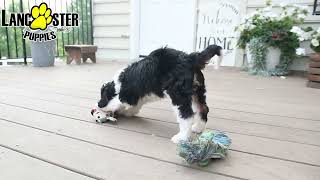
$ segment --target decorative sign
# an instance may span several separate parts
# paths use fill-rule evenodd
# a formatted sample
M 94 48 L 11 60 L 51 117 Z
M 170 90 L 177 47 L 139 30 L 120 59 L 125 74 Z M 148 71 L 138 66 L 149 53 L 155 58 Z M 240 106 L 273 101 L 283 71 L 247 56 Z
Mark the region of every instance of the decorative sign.
M 198 25 L 197 33 L 196 50 L 200 51 L 204 49 L 209 45 L 214 44 L 221 46 L 223 49 L 223 53 L 224 57 L 221 65 L 226 66 L 234 66 L 236 57 L 236 47 L 237 41 L 236 36 L 235 27 L 240 24 L 242 13 L 241 9 L 245 9 L 243 0 L 200 0 L 199 4 Z
M 313 11 L 313 13 L 311 14 L 316 15 L 320 15 L 320 2 L 318 0 L 314 0 Z

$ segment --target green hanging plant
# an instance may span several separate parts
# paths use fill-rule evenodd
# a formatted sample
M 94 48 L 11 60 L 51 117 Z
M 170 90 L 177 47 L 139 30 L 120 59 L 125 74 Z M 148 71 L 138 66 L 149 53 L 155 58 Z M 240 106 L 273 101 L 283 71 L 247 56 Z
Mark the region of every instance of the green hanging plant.
M 249 48 L 248 46 L 251 55 L 252 61 L 248 68 L 249 73 L 255 75 L 262 75 L 264 76 L 269 75 L 266 68 L 266 55 L 268 46 L 264 43 L 263 39 L 259 38 L 253 38 L 249 43 Z
M 305 18 L 308 13 L 308 7 L 289 4 L 280 4 L 281 9 L 280 13 L 276 14 L 270 1 L 268 1 L 265 9 L 257 10 L 252 14 L 246 17 L 243 23 L 235 29 L 241 33 L 238 42 L 238 46 L 245 49 L 248 43 L 250 51 L 253 61 L 253 65 L 247 68 L 251 74 L 260 75 L 269 75 L 276 76 L 287 75 L 289 71 L 289 67 L 296 57 L 296 50 L 300 45 L 300 41 L 305 37 L 299 37 L 296 33 L 292 31 L 292 28 L 297 26 L 303 24 Z M 279 48 L 281 52 L 279 64 L 272 70 L 266 70 L 266 57 L 269 47 Z

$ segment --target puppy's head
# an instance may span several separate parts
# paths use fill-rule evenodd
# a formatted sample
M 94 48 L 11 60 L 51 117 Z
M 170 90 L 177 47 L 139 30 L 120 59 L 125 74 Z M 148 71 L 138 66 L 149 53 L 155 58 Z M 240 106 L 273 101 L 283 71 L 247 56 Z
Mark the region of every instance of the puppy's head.
M 222 47 L 217 45 L 209 45 L 207 48 L 198 54 L 198 63 L 200 68 L 203 69 L 205 66 L 210 60 L 210 59 L 216 55 L 220 57 L 221 59 L 222 57 Z

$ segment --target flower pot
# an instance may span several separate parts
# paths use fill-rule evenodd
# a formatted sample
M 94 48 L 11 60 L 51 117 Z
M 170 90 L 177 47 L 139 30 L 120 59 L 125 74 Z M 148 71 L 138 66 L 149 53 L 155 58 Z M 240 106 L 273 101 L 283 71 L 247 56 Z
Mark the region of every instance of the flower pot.
M 266 69 L 269 70 L 274 70 L 279 63 L 280 62 L 280 58 L 281 52 L 279 48 L 276 48 L 270 47 L 267 49 L 266 58 Z M 249 46 L 247 46 L 246 49 L 246 58 L 249 69 L 250 68 L 253 66 L 253 58 L 251 53 L 250 52 Z
M 266 58 L 266 69 L 269 70 L 274 70 L 279 63 L 280 62 L 280 58 L 281 52 L 279 48 L 277 48 L 269 47 L 267 51 Z
M 38 42 L 30 41 L 31 51 L 32 60 L 33 66 L 38 67 L 43 67 L 54 66 L 55 55 L 55 51 L 56 41 L 54 40 L 50 41 L 44 42 Z
M 246 62 L 248 67 L 251 68 L 253 67 L 253 61 L 252 54 L 250 52 L 249 45 L 247 45 L 245 50 L 246 52 Z

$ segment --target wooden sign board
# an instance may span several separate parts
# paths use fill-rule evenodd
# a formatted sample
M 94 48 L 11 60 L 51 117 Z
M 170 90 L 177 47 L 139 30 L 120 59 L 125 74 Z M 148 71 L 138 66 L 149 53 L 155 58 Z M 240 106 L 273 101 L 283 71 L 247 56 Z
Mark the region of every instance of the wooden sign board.
M 196 50 L 200 51 L 204 49 L 209 45 L 214 44 L 220 45 L 223 49 L 223 56 L 222 66 L 235 66 L 238 58 L 243 59 L 239 53 L 236 49 L 237 39 L 236 40 L 237 34 L 235 31 L 235 27 L 240 24 L 241 19 L 245 15 L 246 5 L 246 0 L 199 0 L 198 13 L 198 23 L 196 45 Z

